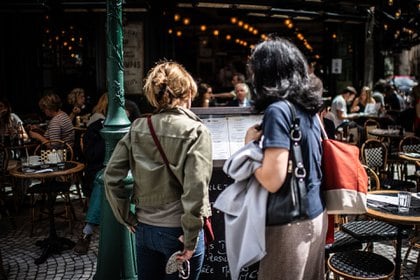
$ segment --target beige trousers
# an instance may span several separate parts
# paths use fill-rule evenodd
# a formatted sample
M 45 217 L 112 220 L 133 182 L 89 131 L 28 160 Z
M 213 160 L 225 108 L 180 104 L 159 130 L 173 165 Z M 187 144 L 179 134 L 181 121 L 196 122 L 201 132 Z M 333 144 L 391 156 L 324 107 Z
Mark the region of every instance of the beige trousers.
M 261 260 L 258 275 L 258 280 L 319 280 L 324 279 L 325 262 L 324 255 L 327 226 L 327 215 L 325 211 L 321 214 L 312 220 L 299 221 L 284 225 L 266 227 L 266 241 L 267 255 Z

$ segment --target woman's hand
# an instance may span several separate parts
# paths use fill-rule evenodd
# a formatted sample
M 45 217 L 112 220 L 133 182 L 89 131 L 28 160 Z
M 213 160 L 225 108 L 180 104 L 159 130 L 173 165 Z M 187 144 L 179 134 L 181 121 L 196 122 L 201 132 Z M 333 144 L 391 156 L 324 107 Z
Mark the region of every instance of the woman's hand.
M 81 111 L 81 109 L 79 107 L 75 106 L 74 108 L 73 106 L 72 113 L 74 113 L 76 115 L 80 113 Z
M 188 250 L 184 249 L 182 253 L 178 255 L 177 256 L 177 260 L 185 261 L 191 259 L 192 255 L 193 257 L 194 250 Z
M 134 234 L 136 231 L 136 226 L 130 226 L 132 225 L 128 226 L 128 224 L 126 227 L 130 233 Z
M 248 129 L 246 133 L 245 140 L 245 144 L 247 144 L 250 142 L 254 141 L 258 141 L 261 139 L 262 133 L 261 125 L 259 124 L 257 124 L 249 128 Z
M 181 261 L 189 260 L 192 256 L 194 252 L 194 250 L 190 250 L 184 249 L 182 253 L 177 256 L 177 260 L 183 260 Z M 178 240 L 183 243 L 184 243 L 183 235 L 179 236 Z
M 42 138 L 42 136 L 38 133 L 32 130 L 30 130 L 29 133 L 30 138 L 37 139 L 37 140 L 41 140 Z

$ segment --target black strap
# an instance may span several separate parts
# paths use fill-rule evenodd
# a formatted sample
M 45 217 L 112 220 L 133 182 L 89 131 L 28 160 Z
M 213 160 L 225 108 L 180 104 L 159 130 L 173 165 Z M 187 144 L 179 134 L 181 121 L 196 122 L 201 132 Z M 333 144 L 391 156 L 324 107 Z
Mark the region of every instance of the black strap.
M 174 179 L 182 186 L 181 182 L 179 180 L 173 172 L 170 167 L 170 165 L 165 153 L 156 135 L 151 119 L 151 115 L 147 116 L 147 121 L 149 129 L 156 146 L 158 149 L 165 164 L 166 165 L 169 172 Z
M 300 128 L 300 120 L 297 116 L 295 106 L 287 100 L 285 101 L 289 108 L 292 114 L 292 124 L 290 132 L 291 142 L 291 146 L 289 160 L 291 157 L 294 162 L 294 168 L 293 172 L 295 173 L 295 177 L 298 178 L 298 184 L 301 197 L 305 197 L 307 192 L 306 187 L 305 181 L 306 175 L 306 170 L 304 166 L 303 161 L 302 153 L 300 144 L 302 135 Z

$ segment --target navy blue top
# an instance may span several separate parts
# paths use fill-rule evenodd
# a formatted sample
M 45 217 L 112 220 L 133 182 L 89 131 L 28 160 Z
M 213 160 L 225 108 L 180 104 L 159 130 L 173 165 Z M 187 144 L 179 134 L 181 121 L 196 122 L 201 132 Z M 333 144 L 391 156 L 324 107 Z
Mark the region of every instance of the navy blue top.
M 321 161 L 322 149 L 320 140 L 321 134 L 319 123 L 316 117 L 310 115 L 295 105 L 297 116 L 300 120 L 300 126 L 302 133 L 301 147 L 303 160 L 307 173 L 306 183 L 308 195 L 307 194 L 308 216 L 311 220 L 323 212 L 324 208 L 324 204 L 320 188 L 322 176 L 321 165 Z M 290 129 L 292 122 L 292 115 L 287 103 L 280 101 L 270 105 L 265 111 L 262 125 L 263 127 L 263 149 L 268 148 L 281 148 L 290 149 Z

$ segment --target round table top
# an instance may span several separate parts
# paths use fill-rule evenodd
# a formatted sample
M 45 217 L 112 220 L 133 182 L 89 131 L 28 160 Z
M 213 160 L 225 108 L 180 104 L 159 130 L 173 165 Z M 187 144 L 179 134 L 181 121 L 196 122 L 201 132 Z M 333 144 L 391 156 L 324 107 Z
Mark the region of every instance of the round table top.
M 377 128 L 369 131 L 367 132 L 371 135 L 380 137 L 397 138 L 401 138 L 401 139 L 407 136 L 411 136 L 415 134 L 412 132 L 408 132 L 404 131 L 402 135 L 400 134 L 400 130 L 392 130 Z
M 403 159 L 405 159 L 411 161 L 416 162 L 420 161 L 420 153 L 399 153 L 399 157 Z
M 52 169 L 52 171 L 42 172 L 38 173 L 33 171 L 31 172 L 23 172 L 21 166 L 18 166 L 14 168 L 9 171 L 10 175 L 11 175 L 18 178 L 39 178 L 39 179 L 66 175 L 70 175 L 81 171 L 84 169 L 85 165 L 82 163 L 74 161 L 65 161 L 62 169 L 57 166 L 53 167 L 49 166 L 50 167 L 47 167 Z
M 385 203 L 385 205 L 380 207 L 372 207 L 368 202 L 368 208 L 367 212 L 370 216 L 390 222 L 401 224 L 414 225 L 420 225 L 420 208 L 412 209 L 407 213 L 402 214 L 398 212 L 398 206 L 394 205 L 390 206 Z M 384 195 L 392 196 L 396 197 L 399 191 L 389 190 L 380 190 L 378 191 L 373 191 L 368 193 L 368 195 Z M 368 201 L 370 197 L 368 196 Z

